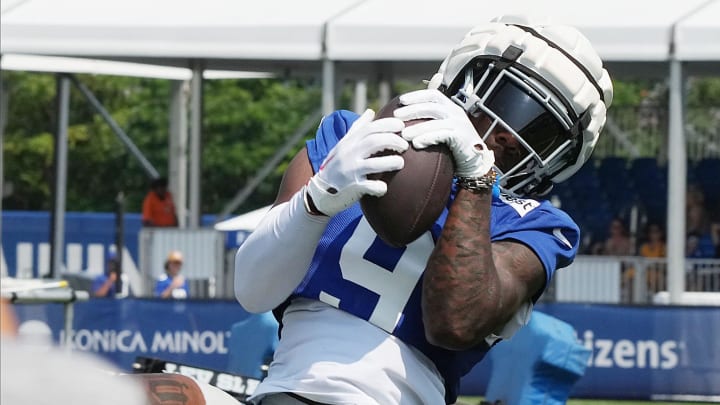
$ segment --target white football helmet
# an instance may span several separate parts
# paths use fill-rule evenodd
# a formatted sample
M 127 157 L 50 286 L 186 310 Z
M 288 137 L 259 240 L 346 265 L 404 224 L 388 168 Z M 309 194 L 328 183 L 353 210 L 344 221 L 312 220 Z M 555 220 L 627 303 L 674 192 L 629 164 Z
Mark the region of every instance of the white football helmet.
M 499 185 L 504 192 L 518 196 L 543 195 L 550 191 L 554 183 L 562 182 L 576 172 L 590 157 L 606 120 L 606 109 L 612 102 L 613 92 L 611 80 L 599 57 L 585 36 L 573 27 L 532 23 L 525 16 L 504 16 L 472 29 L 442 63 L 439 70 L 429 82 L 429 88 L 437 88 L 465 109 L 470 116 L 478 117 L 484 114 L 493 122 L 486 133 L 481 135 L 485 139 L 498 124 L 503 125 L 529 153 L 511 167 L 495 167 L 499 174 Z

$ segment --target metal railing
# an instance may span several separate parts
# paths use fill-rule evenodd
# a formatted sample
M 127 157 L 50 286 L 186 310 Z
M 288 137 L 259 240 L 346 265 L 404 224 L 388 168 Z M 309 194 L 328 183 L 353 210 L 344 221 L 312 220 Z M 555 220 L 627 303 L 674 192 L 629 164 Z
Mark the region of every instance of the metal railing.
M 667 259 L 648 258 L 633 256 L 578 256 L 572 265 L 556 272 L 554 279 L 544 299 L 549 301 L 568 302 L 646 304 L 658 304 L 667 303 Z M 685 290 L 690 298 L 688 303 L 720 303 L 720 259 L 687 259 L 685 273 Z
M 216 298 L 215 290 L 218 283 L 223 284 L 227 282 L 224 269 L 223 242 L 223 235 L 213 229 L 144 228 L 139 233 L 140 252 L 139 256 L 140 270 L 143 276 L 143 292 L 135 296 L 152 296 L 152 290 L 156 277 L 163 273 L 164 263 L 169 252 L 175 250 L 182 252 L 184 259 L 182 273 L 188 280 L 191 298 Z
M 636 107 L 632 106 L 615 106 L 608 111 L 608 122 L 604 131 L 598 142 L 593 154 L 594 158 L 615 157 L 623 157 L 631 159 L 645 157 L 659 157 L 659 161 L 663 163 L 667 161 L 667 108 L 663 105 L 645 105 Z M 684 127 L 687 149 L 687 157 L 689 161 L 697 161 L 707 158 L 715 158 L 720 157 L 720 128 L 718 124 L 720 120 L 720 107 L 716 106 L 686 108 L 687 121 Z

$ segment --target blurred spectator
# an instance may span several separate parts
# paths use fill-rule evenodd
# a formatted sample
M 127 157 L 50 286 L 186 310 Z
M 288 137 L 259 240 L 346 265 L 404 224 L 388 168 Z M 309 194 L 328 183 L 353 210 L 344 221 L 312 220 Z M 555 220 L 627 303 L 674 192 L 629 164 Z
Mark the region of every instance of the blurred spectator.
M 704 234 L 695 231 L 688 233 L 686 240 L 686 257 L 698 259 L 707 258 L 715 258 L 715 249 L 716 250 L 709 232 Z
M 701 187 L 696 183 L 687 185 L 686 202 L 687 206 L 694 205 L 703 205 L 705 200 L 703 191 Z
M 17 334 L 17 320 L 14 313 L 11 308 L 9 302 L 4 298 L 0 298 L 0 335 L 7 337 L 15 337 Z
M 189 289 L 187 281 L 184 276 L 180 274 L 183 263 L 183 257 L 181 252 L 177 251 L 171 251 L 168 256 L 165 262 L 164 267 L 165 272 L 158 279 L 155 285 L 154 294 L 156 297 L 176 299 L 184 299 L 189 297 Z
M 168 183 L 166 178 L 161 177 L 152 180 L 150 189 L 143 200 L 142 213 L 142 222 L 144 226 L 159 227 L 170 227 L 178 225 L 175 207 L 172 194 L 167 189 Z
M 651 258 L 661 258 L 666 256 L 666 244 L 664 232 L 660 225 L 656 223 L 650 223 L 647 227 L 646 235 L 639 252 L 640 256 Z
M 592 254 L 605 255 L 626 256 L 634 254 L 632 246 L 632 242 L 630 238 L 626 227 L 623 221 L 619 218 L 614 218 L 609 225 L 607 240 L 598 243 L 592 248 Z
M 711 234 L 713 243 L 715 247 L 715 256 L 716 258 L 720 258 L 720 222 L 716 222 L 711 225 Z
M 666 257 L 666 243 L 664 231 L 660 225 L 656 223 L 651 223 L 647 225 L 645 237 L 639 251 L 640 256 L 648 258 L 662 258 Z M 649 292 L 653 293 L 666 289 L 666 266 L 665 262 L 655 261 L 649 261 L 645 265 L 647 287 Z
M 91 293 L 93 297 L 98 297 L 115 298 L 117 294 L 117 281 L 119 277 L 119 262 L 116 253 L 111 251 L 107 253 L 107 258 L 104 273 L 95 277 L 92 284 Z
M 697 186 L 691 185 L 688 189 L 686 200 L 686 230 L 687 234 L 686 243 L 686 256 L 689 258 L 712 258 L 716 256 L 716 247 L 713 241 L 713 236 L 711 232 L 711 224 L 709 214 L 705 205 L 704 193 Z
M 708 213 L 705 204 L 704 192 L 696 186 L 692 185 L 688 187 L 686 199 L 686 224 L 687 234 L 696 233 L 704 234 L 707 230 L 708 224 Z

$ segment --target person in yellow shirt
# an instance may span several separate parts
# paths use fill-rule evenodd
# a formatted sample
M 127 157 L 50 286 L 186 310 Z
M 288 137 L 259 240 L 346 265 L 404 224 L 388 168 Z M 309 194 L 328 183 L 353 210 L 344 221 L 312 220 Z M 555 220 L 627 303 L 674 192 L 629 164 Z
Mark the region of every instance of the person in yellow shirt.
M 666 256 L 666 244 L 663 231 L 659 224 L 652 223 L 648 225 L 647 232 L 647 240 L 640 246 L 640 255 L 644 257 L 653 258 L 661 258 Z
M 159 227 L 173 227 L 178 225 L 175 207 L 172 194 L 167 189 L 168 184 L 166 178 L 161 177 L 153 180 L 151 184 L 151 188 L 144 199 L 142 209 L 142 222 L 144 226 Z
M 640 256 L 648 258 L 662 258 L 666 257 L 666 245 L 664 232 L 661 226 L 656 223 L 650 223 L 647 227 L 646 239 L 642 244 L 639 251 Z M 647 263 L 646 270 L 646 279 L 648 291 L 653 292 L 664 290 L 666 287 L 666 266 L 664 262 L 658 262 Z

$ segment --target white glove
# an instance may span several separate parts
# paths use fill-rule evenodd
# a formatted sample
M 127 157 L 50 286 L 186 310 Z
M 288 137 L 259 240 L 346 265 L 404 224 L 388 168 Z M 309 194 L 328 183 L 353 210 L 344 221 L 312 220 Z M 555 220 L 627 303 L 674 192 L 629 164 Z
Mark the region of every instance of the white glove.
M 399 170 L 404 167 L 404 159 L 397 154 L 378 157 L 369 157 L 374 154 L 386 150 L 394 151 L 399 153 L 408 149 L 409 143 L 397 134 L 404 128 L 404 122 L 396 118 L 385 118 L 373 121 L 375 114 L 372 110 L 367 110 L 351 127 L 347 134 L 336 144 L 322 164 L 319 170 L 310 180 L 306 188 L 307 192 L 316 208 L 325 215 L 332 216 L 354 204 L 364 195 L 381 196 L 387 192 L 387 184 L 380 180 L 367 180 L 368 174 Z
M 448 145 L 452 152 L 455 163 L 455 175 L 459 177 L 480 177 L 488 173 L 495 163 L 495 157 L 493 151 L 488 148 L 474 127 L 465 111 L 446 96 L 439 91 L 434 89 L 414 91 L 400 96 L 400 103 L 404 106 L 394 110 L 394 116 L 404 121 L 415 119 L 430 118 L 431 120 L 406 127 L 402 132 L 402 137 L 411 142 L 415 148 L 421 149 L 431 145 L 443 143 Z

